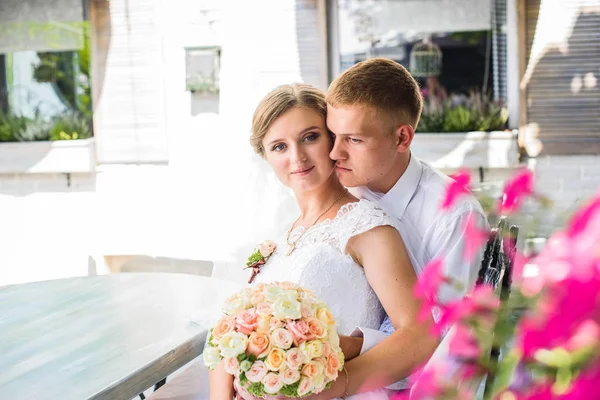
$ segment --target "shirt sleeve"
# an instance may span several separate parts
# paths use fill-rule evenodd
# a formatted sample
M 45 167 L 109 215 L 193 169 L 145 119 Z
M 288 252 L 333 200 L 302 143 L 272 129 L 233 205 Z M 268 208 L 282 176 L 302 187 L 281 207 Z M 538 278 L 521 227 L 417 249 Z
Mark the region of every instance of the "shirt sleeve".
M 486 216 L 482 212 L 468 209 L 459 213 L 449 220 L 439 220 L 433 229 L 436 229 L 429 244 L 429 252 L 432 256 L 431 259 L 441 258 L 444 259 L 444 271 L 446 276 L 460 283 L 462 287 L 458 289 L 448 285 L 442 286 L 438 294 L 440 302 L 444 303 L 462 298 L 466 292 L 474 286 L 485 248 L 483 244 L 476 255 L 473 256 L 472 260 L 465 260 L 464 254 L 466 238 L 464 227 L 469 216 L 472 212 L 474 222 L 479 229 L 489 231 L 489 227 Z

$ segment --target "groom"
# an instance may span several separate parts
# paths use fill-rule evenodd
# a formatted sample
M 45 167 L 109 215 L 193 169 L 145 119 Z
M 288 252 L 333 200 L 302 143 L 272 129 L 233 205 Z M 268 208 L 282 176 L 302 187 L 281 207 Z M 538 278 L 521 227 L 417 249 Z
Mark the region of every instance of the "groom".
M 405 68 L 392 60 L 376 58 L 356 64 L 333 81 L 327 95 L 327 126 L 336 137 L 330 156 L 336 163 L 336 170 L 340 180 L 355 196 L 375 201 L 390 215 L 397 219 L 399 229 L 418 277 L 430 261 L 443 256 L 445 274 L 462 283 L 466 290 L 460 292 L 443 286 L 438 294 L 441 301 L 446 302 L 462 297 L 474 284 L 482 254 L 469 263 L 464 261 L 463 248 L 465 240 L 463 226 L 471 213 L 480 228 L 488 228 L 487 219 L 478 201 L 471 195 L 464 196 L 451 210 L 441 210 L 440 206 L 451 179 L 437 171 L 411 153 L 410 148 L 422 110 L 422 97 L 417 83 Z M 416 368 L 428 360 L 438 344 L 438 340 L 413 333 L 410 327 L 400 327 L 395 331 L 387 317 L 378 331 L 357 327 L 352 337 L 342 337 L 342 345 L 349 358 L 356 357 L 347 362 L 348 382 L 338 379 L 329 391 L 321 393 L 318 398 L 342 397 L 397 382 L 387 388 L 396 390 L 408 388 L 405 378 Z M 388 346 L 377 346 L 385 340 Z M 420 352 L 412 349 L 425 349 Z

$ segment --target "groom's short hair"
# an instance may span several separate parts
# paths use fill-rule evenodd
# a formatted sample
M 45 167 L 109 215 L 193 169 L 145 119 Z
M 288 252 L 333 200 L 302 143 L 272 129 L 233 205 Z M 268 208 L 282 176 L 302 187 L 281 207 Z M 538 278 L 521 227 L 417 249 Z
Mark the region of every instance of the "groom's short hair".
M 357 105 L 371 107 L 378 113 L 384 112 L 395 125 L 402 124 L 410 124 L 415 130 L 419 121 L 423 105 L 422 97 L 418 84 L 406 68 L 392 60 L 384 58 L 373 58 L 356 64 L 338 76 L 330 85 L 326 97 L 327 103 L 334 107 L 353 106 Z

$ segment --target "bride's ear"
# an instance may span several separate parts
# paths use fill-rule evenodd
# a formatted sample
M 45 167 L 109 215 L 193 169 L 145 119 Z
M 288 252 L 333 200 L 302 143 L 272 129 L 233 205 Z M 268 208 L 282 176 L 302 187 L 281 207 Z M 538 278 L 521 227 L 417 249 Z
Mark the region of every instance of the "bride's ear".
M 400 125 L 396 130 L 394 134 L 396 142 L 396 147 L 399 152 L 403 152 L 408 151 L 413 139 L 415 134 L 412 126 L 407 124 L 405 125 Z

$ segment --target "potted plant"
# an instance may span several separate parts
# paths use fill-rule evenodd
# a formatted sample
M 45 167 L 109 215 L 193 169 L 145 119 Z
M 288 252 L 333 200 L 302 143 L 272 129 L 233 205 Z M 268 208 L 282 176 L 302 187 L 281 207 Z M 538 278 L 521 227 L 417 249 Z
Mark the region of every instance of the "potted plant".
M 37 115 L 32 118 L 13 114 L 0 112 L 0 173 L 63 173 L 90 172 L 95 169 L 95 149 L 91 126 L 91 120 L 78 113 L 69 113 L 49 119 L 45 119 Z
M 480 92 L 474 91 L 467 97 L 457 97 L 441 101 L 434 98 L 426 98 L 421 118 L 411 148 L 418 157 L 430 163 L 435 167 L 443 169 L 451 169 L 463 167 L 470 168 L 507 168 L 515 166 L 518 161 L 517 131 L 505 130 L 508 117 L 507 109 Z

